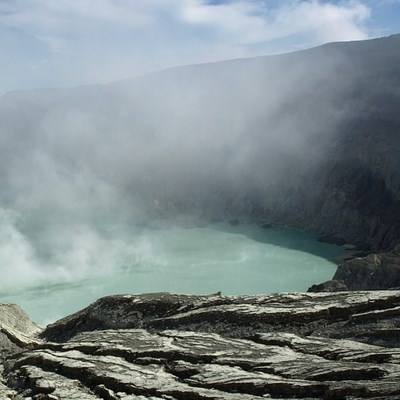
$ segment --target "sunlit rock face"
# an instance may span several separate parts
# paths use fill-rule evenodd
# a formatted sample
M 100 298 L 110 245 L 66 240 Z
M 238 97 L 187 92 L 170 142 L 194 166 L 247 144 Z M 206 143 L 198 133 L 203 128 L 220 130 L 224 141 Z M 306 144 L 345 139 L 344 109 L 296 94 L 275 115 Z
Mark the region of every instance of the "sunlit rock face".
M 4 363 L 0 392 L 2 398 L 25 399 L 220 399 L 230 400 L 272 398 L 340 399 L 349 398 L 396 399 L 399 395 L 400 351 L 399 320 L 400 295 L 398 291 L 387 292 L 359 292 L 327 294 L 287 294 L 264 296 L 187 296 L 164 293 L 143 295 L 111 296 L 99 300 L 80 312 L 65 318 L 39 331 L 19 309 L 3 305 L 0 309 L 1 334 L 16 344 L 11 354 Z M 2 323 L 5 314 L 9 320 L 13 309 L 20 322 L 17 327 Z

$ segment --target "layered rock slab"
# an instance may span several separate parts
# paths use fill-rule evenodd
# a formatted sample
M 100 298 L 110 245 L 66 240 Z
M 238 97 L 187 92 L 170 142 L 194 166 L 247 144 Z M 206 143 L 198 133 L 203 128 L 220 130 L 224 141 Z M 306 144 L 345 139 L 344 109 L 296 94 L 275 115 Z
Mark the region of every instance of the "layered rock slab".
M 384 345 L 397 344 L 400 340 L 397 336 L 400 314 L 400 291 L 321 293 L 293 293 L 252 296 L 192 296 L 164 293 L 140 295 L 129 295 L 111 296 L 100 299 L 88 307 L 47 327 L 42 334 L 43 338 L 50 341 L 66 341 L 80 332 L 104 329 L 142 328 L 152 332 L 170 329 L 212 332 L 231 337 L 245 337 L 258 332 L 282 331 L 308 336 L 312 335 L 342 338 L 365 335 L 365 341 L 372 344 L 376 341 Z M 381 333 L 380 337 L 376 337 L 376 333 Z
M 396 333 L 400 328 L 400 291 L 302 294 L 284 294 L 264 296 L 189 296 L 165 294 L 113 296 L 101 299 L 83 310 L 51 325 L 42 331 L 39 339 L 35 336 L 6 357 L 0 385 L 0 398 L 29 399 L 194 399 L 219 399 L 224 400 L 269 398 L 336 399 L 400 399 L 400 339 Z

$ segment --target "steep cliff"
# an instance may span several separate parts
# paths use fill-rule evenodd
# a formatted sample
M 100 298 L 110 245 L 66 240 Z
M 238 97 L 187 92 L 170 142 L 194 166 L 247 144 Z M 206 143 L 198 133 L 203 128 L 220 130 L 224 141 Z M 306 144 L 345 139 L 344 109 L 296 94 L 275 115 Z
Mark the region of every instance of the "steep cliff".
M 325 76 L 326 81 L 335 80 L 340 88 L 334 95 L 328 92 L 329 101 L 325 102 L 334 106 L 342 114 L 335 121 L 336 125 L 319 126 L 320 132 L 326 129 L 331 130 L 331 135 L 322 135 L 317 139 L 324 141 L 313 146 L 310 142 L 310 154 L 316 149 L 321 152 L 323 159 L 311 166 L 304 163 L 305 169 L 300 167 L 299 178 L 286 194 L 288 200 L 281 202 L 278 221 L 320 232 L 328 240 L 365 245 L 375 250 L 393 248 L 399 241 L 400 234 L 399 223 L 400 178 L 398 172 L 400 168 L 400 77 L 399 73 L 400 49 L 400 34 L 387 38 L 357 43 L 332 44 L 320 51 L 335 52 L 341 61 L 336 67 L 341 71 L 341 75 Z M 327 88 L 312 86 L 317 93 L 311 96 L 311 101 L 318 101 L 319 93 Z M 340 103 L 340 107 L 333 101 L 333 97 Z

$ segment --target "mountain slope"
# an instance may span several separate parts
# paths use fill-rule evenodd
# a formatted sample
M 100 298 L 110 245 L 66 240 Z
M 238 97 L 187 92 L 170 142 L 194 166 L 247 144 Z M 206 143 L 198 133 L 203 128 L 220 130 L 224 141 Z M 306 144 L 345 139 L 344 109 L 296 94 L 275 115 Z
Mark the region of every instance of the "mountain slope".
M 68 89 L 9 93 L 0 99 L 1 173 L 3 188 L 0 198 L 2 208 L 11 209 L 24 217 L 24 231 L 27 235 L 40 224 L 60 229 L 60 222 L 93 225 L 94 221 L 144 222 L 154 218 L 188 215 L 196 219 L 236 219 L 289 225 L 313 230 L 332 238 L 383 249 L 396 245 L 400 236 L 400 164 L 400 34 L 391 37 L 359 42 L 335 43 L 296 53 L 176 68 L 139 78 L 108 85 Z M 48 237 L 31 239 L 44 242 Z

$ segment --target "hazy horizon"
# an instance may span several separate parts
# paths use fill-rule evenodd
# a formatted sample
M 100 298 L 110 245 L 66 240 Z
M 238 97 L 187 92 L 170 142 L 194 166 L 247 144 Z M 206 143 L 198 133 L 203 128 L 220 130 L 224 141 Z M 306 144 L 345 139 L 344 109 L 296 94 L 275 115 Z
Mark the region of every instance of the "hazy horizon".
M 171 0 L 167 2 L 143 0 L 128 3 L 119 1 L 99 0 L 94 3 L 78 0 L 51 3 L 34 0 L 27 1 L 4 1 L 0 6 L 0 56 L 4 61 L 0 66 L 0 94 L 11 90 L 78 86 L 105 83 L 136 77 L 171 67 L 290 52 L 314 47 L 328 42 L 361 40 L 390 35 L 399 31 L 396 16 L 400 9 L 400 2 L 396 0 L 291 0 L 283 2 L 275 0 Z

